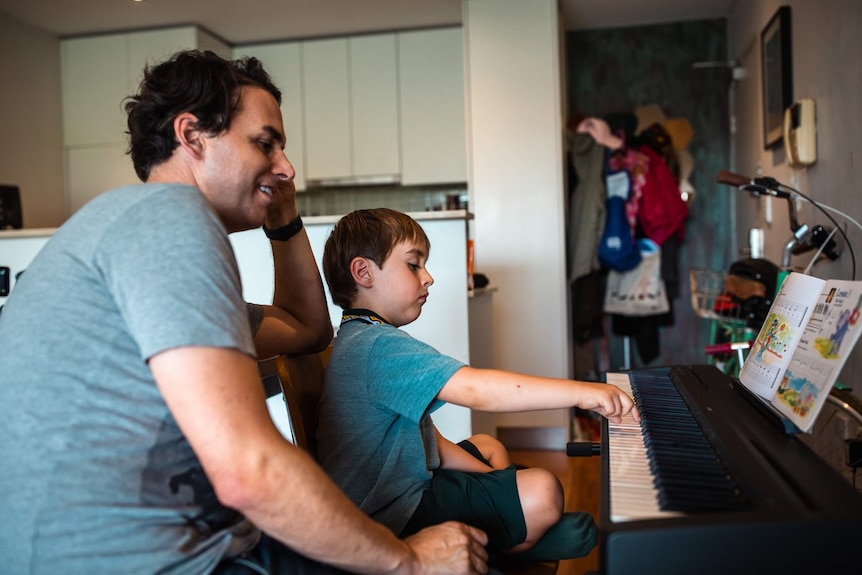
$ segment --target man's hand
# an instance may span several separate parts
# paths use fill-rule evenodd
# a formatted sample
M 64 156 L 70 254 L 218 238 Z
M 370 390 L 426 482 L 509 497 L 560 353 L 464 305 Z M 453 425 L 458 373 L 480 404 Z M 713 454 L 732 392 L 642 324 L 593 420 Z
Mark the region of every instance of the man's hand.
M 296 191 L 294 178 L 280 180 L 273 194 L 273 202 L 269 207 L 265 222 L 268 229 L 275 229 L 287 225 L 299 215 L 296 205 Z
M 409 546 L 415 555 L 418 568 L 410 573 L 426 575 L 477 574 L 483 575 L 488 573 L 487 561 L 488 557 L 486 549 L 487 537 L 483 531 L 458 522 L 448 522 L 427 528 L 405 539 L 405 543 Z

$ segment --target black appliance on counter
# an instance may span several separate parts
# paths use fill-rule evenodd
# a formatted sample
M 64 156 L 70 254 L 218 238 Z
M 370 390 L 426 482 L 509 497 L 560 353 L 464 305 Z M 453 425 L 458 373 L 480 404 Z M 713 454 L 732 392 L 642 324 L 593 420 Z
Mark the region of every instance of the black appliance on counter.
M 0 230 L 7 229 L 21 229 L 23 225 L 19 186 L 0 184 Z

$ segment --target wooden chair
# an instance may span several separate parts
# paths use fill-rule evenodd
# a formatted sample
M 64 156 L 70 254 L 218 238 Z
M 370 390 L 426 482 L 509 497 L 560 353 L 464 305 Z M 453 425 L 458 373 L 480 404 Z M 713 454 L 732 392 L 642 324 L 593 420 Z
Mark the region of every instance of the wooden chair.
M 290 434 L 294 443 L 305 450 L 314 457 L 316 453 L 317 407 L 322 387 L 325 368 L 332 353 L 332 345 L 319 353 L 296 355 L 280 355 L 273 359 L 260 363 L 260 372 L 269 397 L 274 392 L 282 392 L 286 408 Z M 280 389 L 272 389 L 275 383 Z M 278 421 L 276 413 L 273 418 Z

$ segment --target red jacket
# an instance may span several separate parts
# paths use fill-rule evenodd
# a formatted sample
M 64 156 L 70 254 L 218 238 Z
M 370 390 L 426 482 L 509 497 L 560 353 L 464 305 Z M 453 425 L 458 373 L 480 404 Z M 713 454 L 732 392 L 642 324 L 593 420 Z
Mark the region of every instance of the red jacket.
M 684 223 L 689 211 L 688 206 L 681 196 L 679 186 L 675 176 L 662 157 L 648 146 L 643 145 L 638 150 L 649 159 L 649 167 L 643 186 L 638 208 L 638 220 L 646 236 L 660 245 L 675 234 L 681 242 L 684 238 Z

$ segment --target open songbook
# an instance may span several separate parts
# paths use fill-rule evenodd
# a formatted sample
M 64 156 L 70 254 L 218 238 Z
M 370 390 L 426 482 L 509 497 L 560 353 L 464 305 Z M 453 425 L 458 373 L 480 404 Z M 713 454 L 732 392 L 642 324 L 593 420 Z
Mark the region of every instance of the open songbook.
M 862 332 L 862 281 L 825 280 L 797 273 L 791 273 L 784 282 L 770 309 L 766 319 L 750 350 L 739 375 L 740 382 L 764 400 L 802 431 L 806 432 L 810 430 L 845 362 Z

